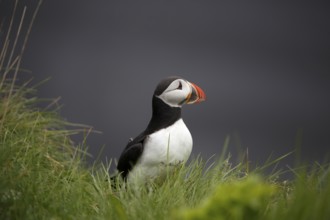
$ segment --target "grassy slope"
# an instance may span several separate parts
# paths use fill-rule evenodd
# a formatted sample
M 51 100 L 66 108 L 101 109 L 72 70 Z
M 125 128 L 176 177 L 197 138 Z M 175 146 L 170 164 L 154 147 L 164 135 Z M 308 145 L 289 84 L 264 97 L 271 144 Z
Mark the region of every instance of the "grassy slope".
M 15 86 L 17 76 L 28 35 L 18 34 L 12 37 L 12 33 L 2 33 L 6 37 L 4 41 L 0 41 L 1 46 L 0 51 L 0 219 L 163 219 L 330 219 L 330 169 L 328 165 L 316 165 L 308 172 L 295 173 L 296 178 L 292 181 L 280 182 L 275 179 L 276 175 L 264 175 L 260 174 L 261 167 L 249 171 L 243 162 L 233 167 L 224 152 L 214 164 L 207 163 L 200 158 L 193 159 L 191 163 L 178 169 L 173 173 L 161 184 L 151 184 L 141 187 L 131 186 L 113 189 L 109 180 L 108 164 L 99 163 L 88 169 L 84 164 L 85 151 L 84 147 L 75 145 L 70 139 L 70 135 L 74 134 L 85 128 L 68 129 L 71 124 L 61 119 L 56 110 L 41 110 L 35 107 L 39 100 L 34 95 L 34 89 L 28 86 Z M 15 41 L 20 42 L 20 36 L 24 37 L 22 49 L 15 48 Z
M 194 159 L 189 165 L 179 168 L 167 178 L 163 184 L 150 184 L 146 187 L 130 187 L 114 190 L 109 182 L 104 180 L 109 178 L 107 164 L 98 164 L 91 168 L 86 168 L 83 163 L 84 151 L 70 141 L 70 135 L 78 131 L 65 129 L 69 124 L 61 119 L 55 111 L 41 111 L 33 106 L 38 100 L 31 95 L 27 98 L 32 89 L 21 87 L 15 87 L 11 90 L 11 81 L 2 84 L 0 91 L 1 100 L 0 109 L 0 219 L 76 219 L 80 218 L 89 219 L 213 219 L 330 219 L 330 213 L 328 206 L 330 200 L 329 167 L 325 165 L 317 165 L 310 173 L 302 172 L 296 175 L 296 179 L 291 182 L 278 182 L 271 176 L 262 176 L 255 171 L 246 172 L 243 165 L 232 167 L 228 159 L 219 159 L 212 167 L 199 158 Z

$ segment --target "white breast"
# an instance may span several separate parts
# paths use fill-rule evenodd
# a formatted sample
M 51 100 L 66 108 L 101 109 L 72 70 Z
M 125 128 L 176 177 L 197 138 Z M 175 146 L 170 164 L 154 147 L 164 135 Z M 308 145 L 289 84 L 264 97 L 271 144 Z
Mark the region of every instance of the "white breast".
M 172 125 L 164 129 L 162 129 L 152 134 L 147 137 L 144 143 L 144 149 L 140 159 L 129 174 L 128 179 L 129 182 L 136 181 L 140 181 L 144 182 L 149 179 L 153 179 L 157 177 L 165 174 L 168 167 L 173 167 L 180 164 L 186 162 L 189 157 L 191 153 L 193 144 L 192 137 L 188 129 L 182 119 L 180 119 Z

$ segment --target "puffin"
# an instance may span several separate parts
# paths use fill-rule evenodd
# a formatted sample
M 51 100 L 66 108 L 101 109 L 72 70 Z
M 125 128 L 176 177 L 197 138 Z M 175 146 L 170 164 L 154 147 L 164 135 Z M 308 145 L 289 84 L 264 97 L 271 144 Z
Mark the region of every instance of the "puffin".
M 117 165 L 118 172 L 125 182 L 140 182 L 144 183 L 149 180 L 153 180 L 159 177 L 164 177 L 168 171 L 168 168 L 173 168 L 187 161 L 191 153 L 193 145 L 193 140 L 190 132 L 182 119 L 181 113 L 181 109 L 184 104 L 190 104 L 199 103 L 205 100 L 206 96 L 204 92 L 199 86 L 180 77 L 175 76 L 171 76 L 160 81 L 153 94 L 152 101 L 152 115 L 148 125 L 144 131 L 134 138 L 130 138 L 126 146 L 120 156 Z

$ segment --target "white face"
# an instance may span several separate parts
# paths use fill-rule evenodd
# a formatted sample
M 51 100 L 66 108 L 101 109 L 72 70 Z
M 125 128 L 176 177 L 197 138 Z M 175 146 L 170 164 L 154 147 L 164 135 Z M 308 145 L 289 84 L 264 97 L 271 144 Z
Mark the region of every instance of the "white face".
M 191 93 L 192 92 L 192 88 L 189 82 L 186 81 L 182 79 L 177 79 L 172 82 L 161 95 L 157 96 L 170 106 L 175 107 L 180 107 L 184 104 Z

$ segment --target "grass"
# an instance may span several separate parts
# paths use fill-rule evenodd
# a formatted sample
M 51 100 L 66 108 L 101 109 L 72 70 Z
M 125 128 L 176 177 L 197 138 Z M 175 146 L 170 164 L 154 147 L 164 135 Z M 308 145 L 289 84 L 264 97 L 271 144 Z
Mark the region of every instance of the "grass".
M 25 85 L 21 86 L 13 86 L 11 79 L 1 83 L 0 94 L 1 98 L 0 107 L 0 219 L 330 219 L 330 212 L 328 205 L 330 201 L 330 170 L 329 165 L 314 164 L 309 170 L 298 171 L 292 170 L 295 176 L 293 180 L 279 181 L 277 177 L 280 173 L 262 174 L 262 170 L 268 165 L 248 170 L 245 161 L 234 166 L 230 163 L 230 159 L 225 151 L 213 163 L 205 161 L 199 157 L 192 159 L 190 163 L 178 168 L 165 179 L 164 183 L 151 183 L 146 186 L 130 186 L 113 188 L 110 181 L 109 170 L 110 164 L 96 162 L 92 168 L 85 165 L 86 150 L 83 144 L 77 146 L 70 140 L 70 136 L 88 128 L 82 126 L 77 127 L 61 119 L 56 109 L 50 110 L 41 110 L 35 107 L 39 100 L 33 95 L 35 90 Z
M 43 109 L 37 107 L 41 100 L 35 96 L 35 88 L 26 83 L 17 86 L 17 75 L 20 69 L 20 63 L 28 34 L 24 35 L 22 51 L 15 48 L 16 43 L 11 44 L 8 36 L 0 49 L 0 206 L 0 219 L 161 219 L 291 219 L 330 219 L 330 168 L 328 164 L 314 164 L 289 170 L 293 175 L 294 179 L 282 181 L 278 177 L 282 172 L 275 170 L 270 174 L 263 174 L 265 169 L 276 164 L 281 158 L 267 162 L 264 166 L 250 168 L 245 160 L 233 166 L 227 150 L 229 139 L 225 141 L 222 152 L 217 159 L 206 161 L 199 157 L 192 159 L 190 163 L 178 168 L 161 183 L 154 182 L 144 186 L 129 185 L 113 187 L 110 181 L 109 170 L 111 163 L 96 162 L 92 167 L 85 166 L 86 148 L 82 139 L 82 144 L 74 144 L 69 138 L 74 134 L 89 130 L 88 127 L 68 123 L 59 116 L 58 109 L 50 102 L 50 107 Z M 20 32 L 13 39 L 19 39 Z M 20 51 L 16 55 L 10 51 Z

